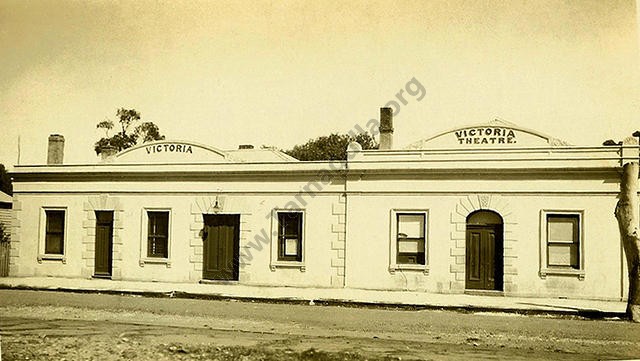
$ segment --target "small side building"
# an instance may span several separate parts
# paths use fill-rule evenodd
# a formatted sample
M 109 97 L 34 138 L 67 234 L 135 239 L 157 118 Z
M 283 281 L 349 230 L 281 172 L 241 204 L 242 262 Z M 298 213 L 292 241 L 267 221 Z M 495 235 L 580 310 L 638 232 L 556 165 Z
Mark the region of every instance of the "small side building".
M 4 242 L 0 241 L 0 277 L 4 277 L 8 276 L 9 270 L 10 237 L 12 229 L 12 196 L 0 191 L 0 224 L 3 228 L 5 233 L 9 238 Z

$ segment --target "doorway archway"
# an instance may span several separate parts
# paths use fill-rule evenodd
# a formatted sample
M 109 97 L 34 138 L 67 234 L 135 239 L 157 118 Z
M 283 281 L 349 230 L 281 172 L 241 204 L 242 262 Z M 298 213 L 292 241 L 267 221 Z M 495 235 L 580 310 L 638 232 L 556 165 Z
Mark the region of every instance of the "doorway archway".
M 466 224 L 465 281 L 465 288 L 472 290 L 486 290 L 503 291 L 503 220 L 498 213 L 488 210 L 478 210 L 467 215 Z

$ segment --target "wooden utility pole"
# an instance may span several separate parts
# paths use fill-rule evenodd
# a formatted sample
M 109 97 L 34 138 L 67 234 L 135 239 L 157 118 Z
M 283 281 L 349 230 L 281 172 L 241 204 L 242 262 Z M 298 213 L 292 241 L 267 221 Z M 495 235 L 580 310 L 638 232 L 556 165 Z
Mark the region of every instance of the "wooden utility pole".
M 639 208 L 638 191 L 638 186 L 639 166 L 636 152 L 635 159 L 629 160 L 624 157 L 625 152 L 623 148 L 623 166 L 620 184 L 620 190 L 619 199 L 615 211 L 615 216 L 618 222 L 621 238 L 626 256 L 628 269 L 629 285 L 627 309 L 627 315 L 633 322 L 640 322 L 640 236 L 638 226 L 638 212 Z M 640 132 L 635 132 L 633 136 L 640 136 Z

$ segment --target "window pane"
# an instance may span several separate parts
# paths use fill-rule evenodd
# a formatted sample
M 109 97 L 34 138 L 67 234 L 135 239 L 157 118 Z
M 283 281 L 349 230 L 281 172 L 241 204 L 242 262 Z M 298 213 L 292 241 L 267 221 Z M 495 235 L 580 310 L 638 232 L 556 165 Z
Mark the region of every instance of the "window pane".
M 400 264 L 416 264 L 425 265 L 425 253 L 409 253 L 405 254 L 401 253 L 398 253 L 397 259 L 397 263 Z
M 62 233 L 49 233 L 46 235 L 45 248 L 45 254 L 63 254 L 63 237 Z
M 550 244 L 548 248 L 548 262 L 550 266 L 569 266 L 570 262 L 570 246 L 567 244 Z
M 300 228 L 301 214 L 296 212 L 291 212 L 287 213 L 278 213 L 279 218 L 280 228 L 283 235 L 292 236 L 298 236 L 299 230 Z
M 148 212 L 149 235 L 153 235 L 168 236 L 168 224 L 169 212 Z
M 410 215 L 406 214 L 398 215 L 398 237 L 420 238 L 424 238 L 424 220 L 425 218 L 423 214 L 414 214 Z
M 424 252 L 424 240 L 410 239 L 408 240 L 402 240 L 398 241 L 398 252 L 405 253 L 413 253 Z
M 548 216 L 548 242 L 563 242 L 572 243 L 578 241 L 573 238 L 576 234 L 575 230 L 577 225 L 577 216 Z
M 284 254 L 287 256 L 294 256 L 298 254 L 298 239 L 286 239 L 285 242 L 285 249 Z
M 64 230 L 64 211 L 52 210 L 45 211 L 46 217 L 46 232 L 55 232 L 62 233 Z
M 148 257 L 158 257 L 167 258 L 168 256 L 167 239 L 163 237 L 150 237 L 149 240 Z
M 548 262 L 549 266 L 555 266 L 579 268 L 579 261 L 578 246 L 574 244 L 550 244 L 548 248 Z
M 154 253 L 158 255 L 162 255 L 164 256 L 166 248 L 166 238 L 162 237 L 156 237 L 154 240 L 155 251 Z

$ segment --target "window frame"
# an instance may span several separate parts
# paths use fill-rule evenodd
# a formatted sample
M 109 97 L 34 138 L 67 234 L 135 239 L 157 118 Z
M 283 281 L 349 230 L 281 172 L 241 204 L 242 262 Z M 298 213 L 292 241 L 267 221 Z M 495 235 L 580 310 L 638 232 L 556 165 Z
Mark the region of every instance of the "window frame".
M 390 213 L 389 234 L 389 271 L 392 275 L 397 271 L 402 271 L 406 270 L 415 271 L 421 271 L 425 274 L 429 273 L 430 266 L 429 259 L 429 234 L 430 230 L 429 223 L 429 209 L 391 209 Z M 421 215 L 424 219 L 423 227 L 424 243 L 424 264 L 399 263 L 398 258 L 399 254 L 398 249 L 398 229 L 399 224 L 398 220 L 400 215 Z
M 39 240 L 38 253 L 37 259 L 38 263 L 42 263 L 44 261 L 60 261 L 64 264 L 66 264 L 66 258 L 68 246 L 67 238 L 68 236 L 68 208 L 65 206 L 45 206 L 40 208 Z M 62 253 L 46 253 L 47 231 L 47 226 L 48 222 L 47 211 L 52 211 L 63 212 L 64 216 L 63 218 L 62 243 Z
M 584 245 L 585 239 L 584 210 L 565 210 L 543 209 L 540 213 L 540 257 L 539 274 L 542 279 L 546 279 L 547 275 L 561 275 L 576 276 L 580 280 L 584 280 L 585 276 L 585 262 Z M 549 218 L 554 216 L 575 217 L 577 220 L 577 235 L 578 269 L 571 266 L 562 266 L 550 265 L 548 253 L 550 244 L 559 244 L 564 242 L 549 242 Z
M 143 267 L 147 264 L 165 264 L 167 268 L 171 268 L 172 244 L 173 235 L 172 228 L 172 208 L 146 207 L 142 209 L 141 222 L 141 230 L 140 253 L 139 265 Z M 167 232 L 166 249 L 167 257 L 161 257 L 149 256 L 148 252 L 149 248 L 149 213 L 155 213 L 160 212 L 167 213 Z
M 306 237 L 306 220 L 307 214 L 306 210 L 301 208 L 293 209 L 286 209 L 274 208 L 271 213 L 271 251 L 270 268 L 273 272 L 278 268 L 298 268 L 302 272 L 306 271 L 306 247 L 307 242 Z M 281 241 L 279 215 L 285 213 L 300 213 L 299 238 L 298 248 L 301 253 L 298 260 L 284 259 L 280 258 L 281 245 Z M 282 244 L 283 248 L 286 245 Z
M 303 216 L 302 212 L 277 212 L 278 222 L 278 253 L 277 258 L 279 262 L 302 262 L 302 238 Z M 285 216 L 294 216 L 295 227 L 296 229 L 295 233 L 287 234 L 287 227 L 282 225 Z M 294 255 L 286 255 L 287 245 L 287 239 L 296 239 L 296 249 Z

